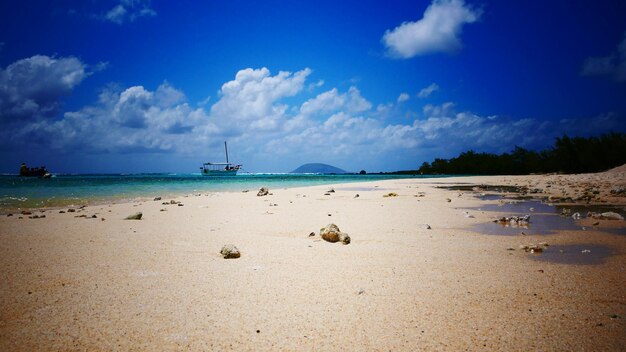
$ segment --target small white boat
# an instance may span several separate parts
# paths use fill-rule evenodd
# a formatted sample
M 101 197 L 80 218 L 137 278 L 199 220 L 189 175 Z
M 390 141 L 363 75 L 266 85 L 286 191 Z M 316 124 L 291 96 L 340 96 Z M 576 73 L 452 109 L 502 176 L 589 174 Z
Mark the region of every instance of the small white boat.
M 229 163 L 227 145 L 224 141 L 225 146 L 226 162 L 224 163 L 210 163 L 212 162 L 203 163 L 203 165 L 200 169 L 203 176 L 235 176 L 242 165 L 233 164 Z

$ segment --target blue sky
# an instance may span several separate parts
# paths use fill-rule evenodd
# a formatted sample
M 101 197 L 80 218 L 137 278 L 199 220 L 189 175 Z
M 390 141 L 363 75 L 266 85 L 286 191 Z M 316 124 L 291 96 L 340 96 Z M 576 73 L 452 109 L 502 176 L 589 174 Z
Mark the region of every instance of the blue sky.
M 176 2 L 157 0 L 60 1 L 4 1 L 0 6 L 0 172 L 16 172 L 21 162 L 46 166 L 54 172 L 195 172 L 202 162 L 223 160 L 222 141 L 228 140 L 231 159 L 252 172 L 287 172 L 307 162 L 328 163 L 348 170 L 387 171 L 414 168 L 436 157 L 452 157 L 465 150 L 507 152 L 516 145 L 537 150 L 551 146 L 558 135 L 589 136 L 613 131 L 626 133 L 626 1 L 473 1 L 465 0 L 391 1 L 226 1 Z

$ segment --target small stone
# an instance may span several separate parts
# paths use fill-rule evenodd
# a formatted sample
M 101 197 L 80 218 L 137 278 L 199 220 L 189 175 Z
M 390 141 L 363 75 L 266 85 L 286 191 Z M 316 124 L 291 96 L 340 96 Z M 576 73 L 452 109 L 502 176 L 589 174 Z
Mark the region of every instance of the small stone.
M 446 198 L 446 202 L 451 202 L 453 201 L 449 198 Z
M 90 217 L 92 218 L 97 218 L 97 216 L 95 214 Z
M 184 206 L 184 204 L 182 203 L 178 203 L 177 206 Z
M 58 212 L 62 214 L 65 213 L 66 213 L 66 212 L 62 210 Z
M 140 212 L 133 214 L 126 217 L 125 220 L 141 220 L 142 216 L 142 213 Z
M 232 259 L 239 258 L 241 254 L 237 247 L 232 244 L 228 244 L 223 246 L 220 252 L 222 255 L 224 259 Z
M 156 197 L 155 196 L 154 201 L 159 201 L 163 198 L 159 196 L 160 197 Z
M 11 213 L 7 214 L 7 217 L 12 217 L 13 215 L 14 214 Z
M 348 234 L 340 231 L 337 225 L 331 223 L 325 227 L 320 229 L 320 236 L 325 240 L 332 243 L 337 242 L 341 242 L 346 245 L 350 243 L 350 238 Z
M 624 220 L 624 217 L 621 215 L 615 212 L 602 212 L 599 217 L 600 219 L 613 220 Z
M 383 197 L 397 197 L 398 195 L 398 194 L 394 192 L 389 192 L 391 193 L 385 194 L 384 193 Z
M 326 192 L 328 193 L 335 193 L 335 191 L 332 187 L 331 189 Z
M 317 234 L 315 232 L 311 232 L 308 236 L 309 237 L 313 237 Z
M 361 195 L 357 194 L 353 197 L 356 198 L 361 197 L 359 196 Z
M 324 193 L 324 195 L 329 196 L 330 196 L 330 193 Z
M 69 208 L 67 211 L 68 213 L 72 213 L 77 211 L 76 210 L 72 208 Z
M 421 229 L 425 229 L 430 230 L 431 228 L 432 227 L 428 224 L 423 224 L 419 226 Z
M 22 211 L 21 214 L 24 215 L 32 215 L 32 212 L 28 211 Z
M 265 187 L 263 187 L 258 191 L 257 196 L 265 196 L 269 194 L 269 189 Z

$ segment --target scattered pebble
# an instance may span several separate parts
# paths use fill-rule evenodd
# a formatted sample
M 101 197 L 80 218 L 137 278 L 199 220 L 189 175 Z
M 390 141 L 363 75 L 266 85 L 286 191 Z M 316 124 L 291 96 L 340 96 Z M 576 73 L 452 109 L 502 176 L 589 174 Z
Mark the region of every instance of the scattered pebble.
M 142 216 L 142 214 L 141 212 L 137 212 L 137 213 L 130 215 L 125 218 L 125 220 L 141 220 Z
M 240 253 L 240 252 L 236 246 L 232 244 L 228 244 L 223 246 L 220 252 L 222 255 L 224 259 L 232 259 L 239 258 L 241 254 Z

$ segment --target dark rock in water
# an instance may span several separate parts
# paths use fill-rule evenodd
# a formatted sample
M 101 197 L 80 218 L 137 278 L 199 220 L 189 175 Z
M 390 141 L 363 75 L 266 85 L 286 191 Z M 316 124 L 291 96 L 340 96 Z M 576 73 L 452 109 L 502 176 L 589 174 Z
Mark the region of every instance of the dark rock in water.
M 154 201 L 159 201 L 163 198 L 159 197 L 156 197 L 155 196 Z
M 527 252 L 534 253 L 538 253 L 543 252 L 543 250 L 549 246 L 546 242 L 541 242 L 537 244 L 524 245 L 520 245 L 520 249 L 521 249 Z
M 265 187 L 263 187 L 258 191 L 257 196 L 265 196 L 269 194 L 269 189 Z
M 527 225 L 530 221 L 530 215 L 525 215 L 523 216 L 522 216 L 501 217 L 497 219 L 493 220 L 493 222 L 504 224 Z
M 329 224 L 325 227 L 320 229 L 320 236 L 325 240 L 332 243 L 337 242 L 341 242 L 346 245 L 350 243 L 350 238 L 348 234 L 340 231 L 337 225 L 333 224 Z
M 319 163 L 308 163 L 301 166 L 291 172 L 292 173 L 312 173 L 333 174 L 344 174 L 348 172 L 339 168 L 330 165 Z
M 228 244 L 223 246 L 220 252 L 222 255 L 224 259 L 230 259 L 239 258 L 241 254 L 237 247 L 232 244 Z
M 127 216 L 125 219 L 126 220 L 141 220 L 142 216 L 142 214 L 143 213 L 139 212 L 132 215 Z

